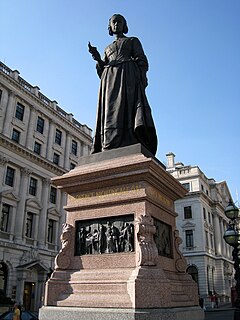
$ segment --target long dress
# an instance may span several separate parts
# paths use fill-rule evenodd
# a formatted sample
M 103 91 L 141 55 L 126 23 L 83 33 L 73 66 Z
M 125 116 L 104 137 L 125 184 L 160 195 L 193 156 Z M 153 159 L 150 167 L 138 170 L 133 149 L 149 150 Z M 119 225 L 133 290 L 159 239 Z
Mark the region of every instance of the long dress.
M 116 40 L 106 48 L 102 64 L 97 63 L 97 72 L 101 79 L 100 84 L 96 125 L 95 134 L 93 141 L 92 154 L 106 150 L 127 146 L 138 143 L 142 143 L 154 156 L 157 148 L 157 140 L 155 128 L 150 109 L 145 92 L 146 72 L 148 69 L 148 63 L 141 44 L 139 40 L 135 37 L 124 37 Z

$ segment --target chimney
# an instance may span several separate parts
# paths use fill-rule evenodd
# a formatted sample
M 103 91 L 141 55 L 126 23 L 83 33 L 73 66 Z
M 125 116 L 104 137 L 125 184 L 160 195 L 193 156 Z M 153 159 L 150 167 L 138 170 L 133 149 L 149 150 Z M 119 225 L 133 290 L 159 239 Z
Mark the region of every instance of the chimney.
M 167 168 L 174 168 L 175 164 L 174 162 L 175 154 L 171 152 L 170 152 L 166 154 L 167 158 Z

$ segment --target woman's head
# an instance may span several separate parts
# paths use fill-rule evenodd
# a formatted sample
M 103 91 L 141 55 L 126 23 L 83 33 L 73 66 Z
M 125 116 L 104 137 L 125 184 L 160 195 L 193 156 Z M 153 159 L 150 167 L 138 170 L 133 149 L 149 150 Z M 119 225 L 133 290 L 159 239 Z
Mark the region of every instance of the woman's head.
M 127 23 L 125 19 L 122 15 L 118 14 L 114 14 L 109 20 L 109 24 L 108 27 L 109 33 L 111 36 L 116 33 L 116 30 L 113 30 L 114 26 L 115 23 L 117 22 L 121 24 L 122 28 L 122 32 L 123 34 L 127 34 L 128 30 L 128 28 Z

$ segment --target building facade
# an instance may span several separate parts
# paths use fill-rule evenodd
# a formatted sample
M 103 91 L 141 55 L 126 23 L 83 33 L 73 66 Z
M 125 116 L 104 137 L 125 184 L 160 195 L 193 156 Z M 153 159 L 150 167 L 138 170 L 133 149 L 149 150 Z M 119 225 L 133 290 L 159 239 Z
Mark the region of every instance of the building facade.
M 180 236 L 183 241 L 180 248 L 187 261 L 188 266 L 187 271 L 198 284 L 199 292 L 200 297 L 205 299 L 206 303 L 209 302 L 208 298 L 211 293 L 216 293 L 219 297 L 221 301 L 229 301 L 231 297 L 231 288 L 233 285 L 233 274 L 232 251 L 231 247 L 224 242 L 223 235 L 228 226 L 228 220 L 225 215 L 224 211 L 230 199 L 232 198 L 226 182 L 217 182 L 213 179 L 208 179 L 198 166 L 187 166 L 182 163 L 175 163 L 175 155 L 172 153 L 167 153 L 167 171 L 181 183 L 188 191 L 185 197 L 175 202 L 175 210 L 178 214 L 177 221 L 177 226 Z
M 17 70 L 12 70 L 0 62 L 0 292 L 20 303 L 28 310 L 37 310 L 41 305 L 45 282 L 53 268 L 54 258 L 59 250 L 60 237 L 62 225 L 65 221 L 65 212 L 63 208 L 66 203 L 67 195 L 51 184 L 51 178 L 65 173 L 77 166 L 79 157 L 89 154 L 92 140 L 92 131 L 86 125 L 82 125 L 69 114 L 59 107 L 56 101 L 52 101 L 42 94 L 39 88 L 31 85 L 22 78 Z

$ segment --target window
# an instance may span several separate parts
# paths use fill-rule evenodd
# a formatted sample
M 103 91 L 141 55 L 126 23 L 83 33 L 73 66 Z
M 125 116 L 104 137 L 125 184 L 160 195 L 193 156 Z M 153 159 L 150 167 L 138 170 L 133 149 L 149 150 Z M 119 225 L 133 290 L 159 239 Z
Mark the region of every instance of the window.
M 209 195 L 209 191 L 207 190 L 206 189 L 206 194 Z
M 74 169 L 76 166 L 74 163 L 70 163 L 70 170 Z
M 2 214 L 0 224 L 0 230 L 6 232 L 8 231 L 8 224 L 10 212 L 10 205 L 3 203 L 2 206 Z
M 22 104 L 18 103 L 17 103 L 15 115 L 15 117 L 21 121 L 23 121 L 24 114 L 24 110 L 25 108 Z
M 204 191 L 204 187 L 201 183 L 201 190 Z
M 203 217 L 205 221 L 206 219 L 206 210 L 207 209 L 203 208 Z
M 34 152 L 39 155 L 41 154 L 41 144 L 37 142 L 35 142 L 34 147 Z
M 214 241 L 213 234 L 210 234 L 211 243 L 211 247 L 214 251 Z
M 8 267 L 4 262 L 0 262 L 0 291 L 2 294 L 0 295 L 6 296 L 7 283 L 9 278 L 8 273 Z
M 59 161 L 60 157 L 59 154 L 55 153 L 54 152 L 53 159 L 53 163 L 57 165 L 59 165 Z
M 206 246 L 207 247 L 209 247 L 209 240 L 208 233 L 206 230 L 205 232 Z
M 37 181 L 36 179 L 31 177 L 30 179 L 29 190 L 29 194 L 35 196 L 36 196 L 37 186 Z
M 12 140 L 18 143 L 19 143 L 20 139 L 20 132 L 15 129 L 13 129 L 12 136 Z
M 62 136 L 62 132 L 58 129 L 56 129 L 55 138 L 55 143 L 58 143 L 56 144 L 61 145 Z
M 0 101 L 1 103 L 2 94 L 2 90 L 0 90 Z
M 193 266 L 189 266 L 186 271 L 187 273 L 191 275 L 192 279 L 198 284 L 198 270 L 195 266 L 191 265 Z
M 47 240 L 49 243 L 53 243 L 54 237 L 54 220 L 50 219 L 49 218 L 48 225 L 48 229 Z
M 43 134 L 44 128 L 44 119 L 40 117 L 38 117 L 36 130 L 40 133 Z
M 190 191 L 190 183 L 183 183 L 182 186 L 188 191 Z
M 192 217 L 192 211 L 191 206 L 186 206 L 188 207 L 184 207 L 184 219 L 191 219 Z
M 5 184 L 9 186 L 13 187 L 14 181 L 15 171 L 16 170 L 10 167 L 7 167 L 6 175 L 5 180 Z
M 50 191 L 50 202 L 54 204 L 56 204 L 57 190 L 56 188 L 51 186 Z
M 186 247 L 193 247 L 193 230 L 187 230 L 185 231 L 186 239 Z
M 25 232 L 26 237 L 31 238 L 32 238 L 33 230 L 33 213 L 29 212 L 27 213 L 26 226 L 26 234 Z
M 72 141 L 72 154 L 77 155 L 77 142 L 73 140 Z
M 210 225 L 212 223 L 211 218 L 211 214 L 212 213 L 208 212 L 208 220 Z

